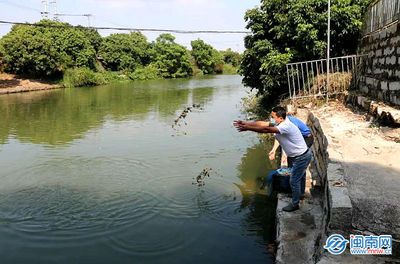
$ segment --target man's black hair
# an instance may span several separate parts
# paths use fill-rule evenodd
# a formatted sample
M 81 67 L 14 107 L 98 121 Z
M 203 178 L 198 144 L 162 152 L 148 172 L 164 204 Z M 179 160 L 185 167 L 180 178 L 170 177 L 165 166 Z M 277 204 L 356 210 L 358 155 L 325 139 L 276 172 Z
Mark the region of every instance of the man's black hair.
M 286 109 L 282 107 L 278 106 L 276 108 L 275 106 L 272 110 L 272 112 L 275 112 L 277 117 L 282 117 L 280 118 L 286 119 Z

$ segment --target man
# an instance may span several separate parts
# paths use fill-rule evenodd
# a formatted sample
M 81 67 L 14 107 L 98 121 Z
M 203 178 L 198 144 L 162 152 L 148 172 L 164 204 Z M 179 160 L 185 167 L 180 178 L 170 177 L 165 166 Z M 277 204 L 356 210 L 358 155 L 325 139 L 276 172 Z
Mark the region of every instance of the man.
M 305 141 L 308 148 L 312 146 L 314 140 L 310 129 L 303 121 L 291 115 L 287 114 L 287 118 L 295 125 L 297 126 L 301 133 Z M 275 159 L 276 151 L 277 150 L 279 146 L 279 142 L 275 139 L 274 144 L 272 149 L 269 153 L 269 157 L 270 161 Z M 273 122 L 270 122 L 270 125 L 275 125 L 273 120 Z M 291 164 L 289 162 L 289 168 Z M 287 161 L 290 162 L 290 160 Z
M 312 146 L 314 140 L 310 129 L 304 122 L 297 118 L 291 115 L 287 114 L 287 118 L 295 125 L 297 126 L 301 133 L 305 141 L 308 148 Z M 279 142 L 275 139 L 274 144 L 272 149 L 269 153 L 269 158 L 270 160 L 274 160 L 276 155 L 276 151 L 280 145 L 279 146 Z M 303 199 L 304 198 L 306 182 L 306 174 L 305 172 L 301 180 L 301 199 Z M 293 165 L 293 161 L 291 157 L 287 157 L 287 164 L 290 169 Z M 270 125 L 276 125 L 274 120 L 271 120 Z
M 313 137 L 310 129 L 304 122 L 297 118 L 293 116 L 288 114 L 287 117 L 293 124 L 297 126 L 301 133 L 305 141 L 308 148 L 312 146 L 314 139 Z M 274 144 L 272 149 L 269 153 L 269 158 L 270 160 L 274 160 L 276 155 L 276 150 L 277 150 L 279 146 L 279 142 L 275 139 Z M 304 197 L 306 181 L 306 173 L 305 173 L 302 178 L 301 183 L 301 197 Z M 291 158 L 287 156 L 287 161 L 288 167 L 292 167 L 293 162 Z M 273 126 L 273 122 L 269 124 Z
M 234 125 L 239 132 L 248 131 L 252 131 L 260 133 L 274 133 L 276 138 L 284 151 L 293 163 L 292 170 L 292 174 L 290 177 L 290 183 L 292 191 L 292 203 L 282 209 L 285 211 L 291 212 L 299 209 L 300 196 L 301 192 L 301 180 L 311 160 L 311 152 L 306 143 L 298 127 L 293 124 L 286 116 L 286 110 L 282 107 L 276 107 L 272 110 L 271 117 L 271 122 L 257 121 L 256 122 L 234 121 Z M 270 126 L 270 123 L 276 123 L 276 126 Z

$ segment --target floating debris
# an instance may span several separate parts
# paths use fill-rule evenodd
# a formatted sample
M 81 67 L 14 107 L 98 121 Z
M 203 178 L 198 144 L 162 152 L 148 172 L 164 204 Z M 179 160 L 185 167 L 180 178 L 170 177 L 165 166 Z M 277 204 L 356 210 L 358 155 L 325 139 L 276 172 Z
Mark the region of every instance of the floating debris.
M 210 173 L 212 170 L 212 168 L 204 168 L 200 174 L 194 179 L 197 181 L 192 183 L 193 185 L 196 184 L 199 186 L 203 186 L 205 185 L 205 181 L 204 181 L 206 177 L 210 177 Z
M 183 125 L 181 124 L 187 125 L 187 123 L 185 120 L 185 119 L 190 111 L 191 113 L 193 110 L 194 109 L 204 110 L 204 108 L 202 108 L 200 104 L 194 104 L 191 106 L 185 107 L 185 108 L 177 118 L 175 119 L 173 125 L 172 123 L 172 128 L 177 131 L 177 127 L 181 127 Z M 184 131 L 183 135 L 187 135 L 186 131 L 185 133 Z
M 199 175 L 195 178 L 193 178 L 194 182 L 192 182 L 193 185 L 202 186 L 206 185 L 205 184 L 205 180 L 208 176 L 208 179 L 212 174 L 215 175 L 222 177 L 224 177 L 223 176 L 211 168 L 204 168 Z

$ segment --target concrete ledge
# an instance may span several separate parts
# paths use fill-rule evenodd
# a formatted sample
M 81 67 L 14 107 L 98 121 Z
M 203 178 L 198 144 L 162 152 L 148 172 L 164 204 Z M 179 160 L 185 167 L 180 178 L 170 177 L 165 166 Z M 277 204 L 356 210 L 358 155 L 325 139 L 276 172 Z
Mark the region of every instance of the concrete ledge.
M 353 208 L 348 192 L 344 178 L 344 172 L 341 165 L 338 163 L 329 163 L 327 171 L 328 187 L 329 211 L 330 216 L 328 226 L 328 233 L 339 233 L 347 236 L 352 228 Z
M 276 259 L 276 263 L 280 264 L 297 263 L 295 264 L 315 263 L 317 250 L 321 239 L 321 234 L 323 214 L 321 203 L 321 199 L 317 197 L 306 198 L 300 205 L 300 210 L 290 213 L 282 211 L 282 208 L 291 202 L 291 198 L 279 193 L 278 197 L 277 214 L 277 240 L 278 246 Z
M 351 104 L 360 107 L 364 110 L 368 112 L 372 118 L 382 125 L 392 126 L 396 127 L 400 127 L 400 110 L 394 108 L 385 104 L 380 102 L 374 101 L 364 96 L 353 94 L 349 94 L 347 101 Z

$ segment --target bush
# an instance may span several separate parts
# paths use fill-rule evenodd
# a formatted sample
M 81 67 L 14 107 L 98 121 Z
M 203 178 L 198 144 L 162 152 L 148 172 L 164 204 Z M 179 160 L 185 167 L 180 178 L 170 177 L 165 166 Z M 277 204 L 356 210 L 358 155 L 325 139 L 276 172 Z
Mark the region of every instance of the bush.
M 106 84 L 107 82 L 102 73 L 97 73 L 87 68 L 72 68 L 74 69 L 69 69 L 65 71 L 63 79 L 63 86 L 71 88 L 71 87 L 92 86 Z
M 228 64 L 224 64 L 223 67 L 223 74 L 232 75 L 234 75 L 238 73 L 238 68 L 233 66 L 234 65 Z
M 117 82 L 120 81 L 124 81 L 129 80 L 129 77 L 125 74 L 119 73 L 121 72 L 104 71 L 98 74 L 101 74 L 107 83 Z
M 158 69 L 155 65 L 151 64 L 145 67 L 136 69 L 134 72 L 129 75 L 129 78 L 133 80 L 149 80 L 158 79 L 161 77 Z

